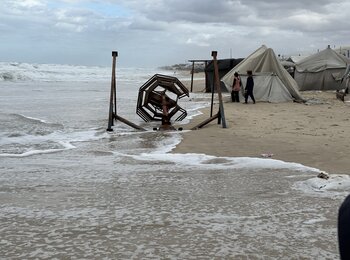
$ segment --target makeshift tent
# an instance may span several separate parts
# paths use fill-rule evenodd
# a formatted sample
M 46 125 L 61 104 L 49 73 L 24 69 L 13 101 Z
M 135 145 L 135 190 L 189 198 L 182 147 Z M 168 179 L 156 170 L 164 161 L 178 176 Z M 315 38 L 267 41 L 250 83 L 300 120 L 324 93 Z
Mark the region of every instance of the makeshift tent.
M 303 100 L 298 90 L 297 84 L 287 71 L 283 67 L 272 49 L 263 45 L 263 46 L 258 49 L 246 58 L 229 72 L 221 79 L 230 92 L 233 81 L 235 71 L 240 74 L 243 86 L 242 91 L 246 83 L 247 76 L 246 72 L 250 69 L 253 73 L 254 83 L 254 95 L 256 100 L 271 102 L 282 102 L 295 100 L 299 102 Z
M 338 48 L 336 48 L 333 50 L 340 54 L 347 57 L 348 58 L 350 58 L 350 46 L 342 46 Z
M 221 59 L 217 60 L 218 67 L 219 73 L 219 78 L 220 78 L 230 71 L 230 70 L 243 60 L 243 58 L 239 58 L 237 59 Z M 213 87 L 215 92 L 216 90 L 214 86 L 215 79 L 214 78 L 214 65 L 212 59 L 207 65 L 205 68 L 206 82 L 206 92 L 211 92 Z M 226 92 L 227 90 L 223 84 L 221 84 L 221 90 Z
M 344 88 L 341 83 L 340 80 L 343 75 L 348 64 L 350 64 L 350 60 L 344 56 L 340 54 L 328 47 L 328 48 L 322 51 L 307 57 L 304 59 L 296 63 L 296 68 L 294 77 L 299 86 L 299 90 L 303 91 L 308 90 L 338 90 Z
M 304 56 L 298 55 L 296 56 L 291 56 L 286 60 L 291 62 L 295 63 L 294 64 L 298 62 L 307 57 L 309 56 L 307 55 L 302 55 Z

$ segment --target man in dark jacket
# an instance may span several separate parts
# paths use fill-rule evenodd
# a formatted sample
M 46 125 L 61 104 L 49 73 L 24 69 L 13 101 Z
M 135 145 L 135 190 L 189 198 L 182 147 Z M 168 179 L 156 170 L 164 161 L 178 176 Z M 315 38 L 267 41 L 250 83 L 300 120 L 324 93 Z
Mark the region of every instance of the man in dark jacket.
M 247 71 L 248 76 L 245 89 L 245 104 L 249 103 L 248 102 L 248 97 L 251 97 L 252 100 L 255 105 L 255 99 L 253 94 L 254 82 L 252 75 L 252 71 L 250 70 L 251 71 Z
M 349 259 L 350 259 L 350 195 L 348 195 L 342 204 L 339 209 L 338 220 L 338 234 L 339 246 L 340 256 L 342 260 Z

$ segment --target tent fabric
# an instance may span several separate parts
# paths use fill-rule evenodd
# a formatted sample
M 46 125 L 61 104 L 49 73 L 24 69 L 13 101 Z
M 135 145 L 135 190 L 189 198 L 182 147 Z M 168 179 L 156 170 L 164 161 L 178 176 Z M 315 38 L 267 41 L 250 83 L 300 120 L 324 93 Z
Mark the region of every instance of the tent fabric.
M 282 61 L 281 62 L 281 63 L 283 67 L 294 67 L 295 65 L 295 63 L 290 61 L 284 60 Z
M 299 55 L 297 56 L 291 56 L 286 60 L 291 62 L 295 63 L 294 64 L 299 62 L 309 56 L 302 55 L 304 56 Z
M 231 70 L 221 79 L 230 92 L 233 81 L 235 72 L 238 72 L 241 76 L 243 85 L 245 86 L 247 76 L 246 72 L 249 70 L 253 71 L 254 85 L 254 95 L 256 100 L 271 102 L 283 102 L 295 100 L 302 101 L 303 99 L 298 90 L 298 87 L 296 82 L 284 68 L 276 56 L 273 50 L 263 45 L 251 54 Z
M 306 90 L 338 90 L 342 88 L 341 82 L 339 81 L 340 75 L 342 75 L 346 69 L 347 65 L 350 64 L 350 60 L 344 56 L 336 52 L 330 48 L 328 48 L 320 52 L 312 55 L 296 63 L 295 79 L 299 86 L 299 90 L 303 91 Z
M 276 74 L 272 73 L 255 73 L 254 76 L 254 96 L 256 100 L 273 103 L 285 102 L 292 101 L 293 98 L 288 89 L 284 85 L 280 79 Z M 241 75 L 242 85 L 245 87 L 248 75 L 247 77 L 246 73 Z M 244 101 L 244 94 L 243 96 L 244 87 L 240 93 L 240 100 Z M 263 87 L 257 87 L 259 86 L 265 86 Z

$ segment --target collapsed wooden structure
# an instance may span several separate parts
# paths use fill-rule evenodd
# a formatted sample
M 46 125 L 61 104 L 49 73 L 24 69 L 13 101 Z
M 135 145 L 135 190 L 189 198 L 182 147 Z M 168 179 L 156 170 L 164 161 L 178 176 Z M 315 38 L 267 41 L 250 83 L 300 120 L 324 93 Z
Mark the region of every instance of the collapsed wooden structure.
M 161 121 L 162 123 L 159 130 L 175 130 L 171 125 L 171 118 L 176 117 L 175 121 L 182 121 L 187 115 L 186 110 L 180 107 L 177 103 L 179 99 L 189 95 L 188 89 L 175 77 L 157 74 L 156 74 L 140 87 L 139 92 L 136 109 L 136 113 L 146 122 L 153 121 Z M 112 65 L 112 72 L 110 98 L 108 124 L 107 131 L 113 131 L 114 122 L 118 120 L 123 123 L 137 130 L 145 131 L 145 129 L 135 124 L 117 114 L 116 83 L 116 59 L 119 53 L 113 50 L 112 55 L 113 60 Z M 227 128 L 226 124 L 222 96 L 220 85 L 219 72 L 217 62 L 217 52 L 213 50 L 212 54 L 214 67 L 214 78 L 216 90 L 219 98 L 219 112 L 213 116 L 211 113 L 209 118 L 199 124 L 191 129 L 192 130 L 201 128 L 216 119 L 218 119 L 218 124 L 222 124 L 223 128 Z M 213 108 L 213 95 L 212 97 L 211 107 Z
M 175 121 L 182 121 L 187 115 L 187 111 L 182 108 L 178 105 L 178 100 L 186 96 L 189 97 L 189 90 L 175 77 L 157 74 L 153 75 L 147 82 L 140 87 L 139 92 L 136 112 L 145 122 L 154 121 L 162 121 L 163 128 L 171 125 L 171 118 L 177 115 Z
M 156 74 L 140 87 L 139 92 L 136 109 L 136 113 L 146 122 L 153 121 L 161 121 L 161 125 L 158 130 L 176 130 L 171 125 L 171 120 L 174 116 L 176 121 L 182 121 L 187 115 L 187 111 L 178 105 L 178 100 L 186 96 L 189 97 L 189 90 L 175 77 L 157 74 Z M 115 51 L 111 53 L 113 58 L 110 99 L 109 114 L 107 131 L 113 131 L 112 127 L 117 120 L 135 129 L 145 131 L 145 129 L 120 116 L 117 112 L 116 87 L 116 59 L 119 53 Z

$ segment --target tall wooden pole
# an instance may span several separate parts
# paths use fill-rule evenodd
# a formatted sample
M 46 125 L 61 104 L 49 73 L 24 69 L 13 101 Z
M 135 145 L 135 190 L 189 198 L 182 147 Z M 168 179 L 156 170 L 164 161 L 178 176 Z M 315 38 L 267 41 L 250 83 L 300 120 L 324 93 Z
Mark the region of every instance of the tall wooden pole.
M 215 82 L 215 71 L 214 74 L 212 76 L 212 81 L 211 81 L 212 83 L 210 87 L 211 87 L 211 102 L 210 117 L 214 116 L 213 115 L 214 101 L 215 85 L 216 87 Z
M 113 131 L 112 126 L 114 125 L 113 122 L 116 116 L 117 111 L 116 110 L 116 71 L 115 73 L 116 67 L 116 57 L 118 56 L 118 52 L 117 51 L 113 51 L 112 54 L 112 60 L 113 58 L 112 65 L 112 70 L 111 87 L 110 98 L 109 115 L 107 131 Z M 114 102 L 114 106 L 113 104 Z
M 114 110 L 116 116 L 117 114 L 117 109 L 116 92 L 117 87 L 116 82 L 116 65 L 117 67 L 116 59 L 117 55 L 118 57 L 118 52 L 114 51 L 113 53 L 112 51 L 113 63 L 113 68 L 114 66 L 113 70 L 114 74 L 113 80 L 114 92 L 113 90 L 114 98 Z
M 222 119 L 222 124 L 223 128 L 227 128 L 226 123 L 223 103 L 222 96 L 220 83 L 218 66 L 217 61 L 217 51 L 212 51 L 212 54 L 214 66 L 214 72 L 215 84 L 218 95 L 219 100 L 219 123 Z M 220 121 L 220 117 L 221 119 Z
M 194 70 L 194 61 L 192 61 L 192 65 L 191 76 L 191 86 L 190 91 L 193 92 L 193 84 Z

